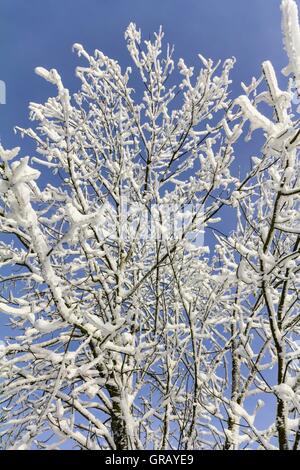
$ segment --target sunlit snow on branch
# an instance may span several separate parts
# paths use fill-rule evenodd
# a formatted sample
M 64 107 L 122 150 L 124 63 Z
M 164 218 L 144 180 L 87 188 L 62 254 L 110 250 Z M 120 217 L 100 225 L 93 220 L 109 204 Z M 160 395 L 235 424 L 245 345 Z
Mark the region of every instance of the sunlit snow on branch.
M 8 149 L 0 145 L 0 313 L 9 323 L 9 333 L 0 344 L 0 449 L 60 449 L 64 447 L 93 450 L 162 449 L 275 450 L 299 449 L 300 439 L 300 303 L 300 132 L 290 83 L 280 89 L 275 69 L 269 61 L 262 63 L 262 76 L 242 85 L 243 94 L 236 98 L 230 95 L 230 73 L 235 61 L 233 57 L 218 64 L 200 54 L 194 66 L 174 57 L 173 48 L 163 43 L 163 28 L 146 40 L 133 22 L 124 33 L 132 65 L 123 70 L 118 62 L 97 49 L 91 55 L 77 42 L 73 47 L 82 62 L 75 70 L 82 87 L 72 96 L 57 69 L 36 68 L 36 73 L 48 82 L 55 94 L 44 103 L 29 103 L 33 128 L 15 128 L 36 145 L 33 156 L 24 155 L 19 147 Z M 296 2 L 282 0 L 284 42 L 290 63 L 284 72 L 300 80 L 300 37 Z M 248 131 L 248 141 L 259 135 L 264 144 L 247 161 L 248 145 L 238 145 Z M 232 165 L 235 158 L 241 170 Z

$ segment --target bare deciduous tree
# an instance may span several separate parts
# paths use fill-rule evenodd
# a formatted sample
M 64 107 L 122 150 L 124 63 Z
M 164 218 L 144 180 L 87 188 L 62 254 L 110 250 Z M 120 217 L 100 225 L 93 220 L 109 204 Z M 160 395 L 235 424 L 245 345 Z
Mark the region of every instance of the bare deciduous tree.
M 299 190 L 298 121 L 294 115 L 291 82 L 287 91 L 280 91 L 271 62 L 263 63 L 263 76 L 244 89 L 246 94 L 233 101 L 229 99 L 230 72 L 234 59 L 216 65 L 199 55 L 202 65 L 197 74 L 180 59 L 175 72 L 172 48 L 162 49 L 163 30 L 142 44 L 140 31 L 131 23 L 124 34 L 135 69 L 122 72 L 118 63 L 97 50 L 90 56 L 79 43 L 73 47 L 88 63 L 75 71 L 82 88 L 71 97 L 56 70 L 35 69 L 38 74 L 56 87 L 58 93 L 44 104 L 30 103 L 30 118 L 37 123 L 34 129 L 16 129 L 35 143 L 37 156 L 18 158 L 20 149 L 5 150 L 1 146 L 0 226 L 5 238 L 0 242 L 1 274 L 0 311 L 10 316 L 10 334 L 0 347 L 1 391 L 0 405 L 1 447 L 10 449 L 59 448 L 65 441 L 83 449 L 224 449 L 257 448 L 297 449 L 300 437 L 299 416 Z M 243 176 L 235 177 L 232 163 L 235 145 L 249 121 L 251 130 L 262 129 L 266 139 L 260 156 L 252 158 L 252 168 Z M 300 80 L 297 7 L 293 0 L 282 0 L 284 43 L 290 62 L 286 70 Z M 220 222 L 224 212 L 236 220 L 236 228 L 230 233 Z M 271 425 L 260 421 L 260 409 L 274 410 Z M 273 108 L 274 118 L 266 117 L 259 109 L 262 100 Z M 214 240 L 204 245 L 202 231 L 213 232 Z M 257 95 L 257 88 L 264 83 L 266 90 Z

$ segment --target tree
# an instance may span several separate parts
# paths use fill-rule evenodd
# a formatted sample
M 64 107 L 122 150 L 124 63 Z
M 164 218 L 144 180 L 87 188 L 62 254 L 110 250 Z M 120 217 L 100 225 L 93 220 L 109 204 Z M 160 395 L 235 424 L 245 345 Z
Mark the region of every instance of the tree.
M 242 444 L 247 445 L 254 441 L 264 449 L 278 448 L 282 450 L 297 449 L 300 437 L 299 416 L 299 286 L 299 256 L 300 252 L 299 225 L 299 155 L 298 151 L 299 137 L 298 121 L 292 113 L 293 106 L 292 81 L 286 91 L 280 91 L 273 65 L 268 60 L 262 64 L 262 76 L 260 80 L 253 80 L 251 86 L 243 88 L 246 93 L 234 102 L 239 108 L 232 120 L 241 118 L 243 123 L 250 121 L 250 133 L 256 129 L 264 129 L 265 141 L 260 158 L 252 157 L 252 169 L 247 184 L 237 193 L 233 193 L 232 200 L 237 209 L 237 228 L 229 237 L 219 236 L 222 268 L 228 272 L 229 286 L 228 295 L 232 295 L 231 322 L 229 330 L 232 340 L 227 361 L 232 376 L 228 384 L 231 401 L 227 403 L 228 427 L 226 434 L 225 449 L 237 449 Z M 299 67 L 296 60 L 300 52 L 298 41 L 300 35 L 297 7 L 294 1 L 284 0 L 282 4 L 284 42 L 290 63 L 283 73 L 292 74 L 297 90 L 298 86 Z M 264 406 L 269 409 L 274 407 L 274 421 L 262 430 L 255 426 L 256 413 Z M 272 108 L 273 118 L 269 118 L 258 109 L 262 101 Z M 265 84 L 266 90 L 257 95 L 257 90 L 261 83 Z
M 6 150 L 1 146 L 0 227 L 5 239 L 0 245 L 2 266 L 0 310 L 10 317 L 11 334 L 0 347 L 1 383 L 0 416 L 2 449 L 57 448 L 66 441 L 82 449 L 180 449 L 297 448 L 299 440 L 299 346 L 296 339 L 299 332 L 299 226 L 299 159 L 297 154 L 298 124 L 292 113 L 291 87 L 285 92 L 279 90 L 271 63 L 262 64 L 267 91 L 256 96 L 256 89 L 263 80 L 254 81 L 236 101 L 229 100 L 229 74 L 235 60 L 226 60 L 222 66 L 199 56 L 203 66 L 197 74 L 180 59 L 175 72 L 172 48 L 163 49 L 161 28 L 152 41 L 141 41 L 141 32 L 131 23 L 124 34 L 136 74 L 128 67 L 123 74 L 119 64 L 96 49 L 92 57 L 77 43 L 74 48 L 89 64 L 75 69 L 82 88 L 71 97 L 56 70 L 35 69 L 38 74 L 57 88 L 57 95 L 43 104 L 30 103 L 30 118 L 38 123 L 34 129 L 16 129 L 35 143 L 38 156 L 19 158 L 20 148 Z M 253 158 L 252 167 L 244 176 L 235 177 L 232 165 L 235 143 L 241 135 L 248 120 L 252 129 L 263 128 L 266 140 L 260 158 Z M 299 30 L 296 4 L 291 0 L 282 0 L 285 46 L 291 63 L 286 71 L 298 77 L 297 51 Z M 266 406 L 274 407 L 272 396 L 276 401 L 275 423 L 261 432 L 254 419 L 263 405 L 260 394 L 267 395 Z M 226 235 L 219 223 L 225 208 L 236 220 L 236 230 Z M 257 107 L 264 100 L 274 109 L 274 120 L 263 115 Z M 216 242 L 204 247 L 201 231 L 213 231 Z M 137 84 L 134 91 L 130 84 L 133 75 Z

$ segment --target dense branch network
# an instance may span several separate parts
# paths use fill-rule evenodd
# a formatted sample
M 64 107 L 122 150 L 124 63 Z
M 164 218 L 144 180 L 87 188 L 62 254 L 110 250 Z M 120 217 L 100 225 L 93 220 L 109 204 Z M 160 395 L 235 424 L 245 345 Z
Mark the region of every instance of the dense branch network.
M 233 101 L 229 99 L 230 71 L 235 62 L 232 58 L 219 65 L 200 56 L 201 66 L 197 73 L 181 59 L 175 68 L 172 48 L 163 49 L 161 28 L 152 40 L 142 42 L 140 31 L 131 23 L 124 34 L 135 69 L 122 71 L 118 63 L 97 50 L 90 56 L 79 43 L 73 48 L 87 63 L 75 69 L 82 86 L 72 97 L 56 71 L 38 67 L 35 72 L 56 87 L 58 93 L 44 104 L 30 103 L 30 118 L 37 123 L 34 129 L 16 129 L 35 143 L 37 157 L 19 157 L 20 148 L 7 150 L 0 146 L 0 225 L 2 236 L 0 243 L 1 274 L 0 311 L 10 317 L 10 335 L 0 344 L 0 447 L 12 449 L 57 449 L 66 443 L 80 449 L 297 449 L 300 440 L 299 259 L 299 131 L 293 103 L 292 79 L 286 92 L 279 89 L 272 63 L 263 62 L 261 78 L 244 87 L 245 94 Z M 282 0 L 284 44 L 290 61 L 284 72 L 300 78 L 298 12 L 294 0 Z M 236 177 L 234 162 L 235 145 L 250 122 L 250 133 L 260 128 L 266 139 L 260 154 L 252 158 L 250 171 Z M 221 220 L 228 214 L 236 223 L 230 234 Z M 273 112 L 272 119 L 260 112 L 260 102 L 268 103 Z M 202 232 L 213 233 L 213 240 L 204 245 Z M 268 407 L 272 416 L 268 424 L 260 417 Z

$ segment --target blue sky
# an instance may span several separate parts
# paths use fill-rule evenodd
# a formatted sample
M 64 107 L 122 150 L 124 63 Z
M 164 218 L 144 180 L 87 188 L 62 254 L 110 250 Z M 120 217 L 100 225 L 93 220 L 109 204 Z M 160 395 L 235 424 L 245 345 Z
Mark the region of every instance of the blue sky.
M 28 101 L 41 102 L 54 92 L 50 85 L 34 74 L 35 66 L 56 67 L 62 75 L 64 82 L 74 92 L 79 84 L 74 77 L 74 69 L 79 60 L 72 52 L 72 43 L 81 42 L 88 51 L 92 51 L 96 48 L 117 59 L 125 67 L 130 61 L 123 38 L 124 30 L 130 21 L 137 22 L 146 37 L 163 24 L 166 41 L 175 44 L 175 58 L 183 56 L 190 65 L 197 63 L 197 52 L 214 59 L 236 56 L 237 62 L 232 76 L 235 81 L 234 94 L 241 93 L 240 84 L 241 80 L 249 82 L 252 76 L 260 74 L 260 65 L 263 60 L 270 59 L 278 71 L 287 63 L 282 46 L 280 22 L 280 0 L 79 0 L 0 0 L 0 79 L 5 81 L 7 90 L 6 105 L 0 105 L 0 137 L 4 146 L 15 146 L 20 138 L 13 134 L 13 125 L 28 126 Z M 23 141 L 22 145 L 25 152 L 27 143 Z
M 279 72 L 288 62 L 283 50 L 281 33 L 280 0 L 65 0 L 0 0 L 0 79 L 6 83 L 6 105 L 0 105 L 0 140 L 5 149 L 18 145 L 22 147 L 22 156 L 30 151 L 29 143 L 13 133 L 13 126 L 29 127 L 28 112 L 29 101 L 43 102 L 56 90 L 35 74 L 34 67 L 41 66 L 48 68 L 57 68 L 63 78 L 63 82 L 74 93 L 80 83 L 74 76 L 74 70 L 78 62 L 77 56 L 72 53 L 72 44 L 79 41 L 90 53 L 96 48 L 101 50 L 107 55 L 117 59 L 124 68 L 131 63 L 124 39 L 124 32 L 130 21 L 134 21 L 141 29 L 145 38 L 162 25 L 165 32 L 165 41 L 175 45 L 175 60 L 182 56 L 188 65 L 197 65 L 197 53 L 216 60 L 235 56 L 237 60 L 232 76 L 234 97 L 241 93 L 240 82 L 244 81 L 248 84 L 252 77 L 260 75 L 262 61 L 270 59 L 278 73 L 279 84 L 285 82 Z M 253 144 L 248 144 L 241 148 L 241 153 L 251 154 Z M 0 318 L 0 326 L 7 319 Z
M 270 59 L 278 73 L 279 83 L 286 81 L 279 72 L 288 63 L 282 44 L 281 29 L 280 0 L 100 0 L 0 0 L 0 79 L 6 83 L 6 105 L 0 105 L 0 140 L 5 149 L 18 145 L 22 147 L 21 155 L 32 154 L 29 140 L 14 134 L 13 129 L 15 125 L 26 127 L 32 125 L 28 118 L 28 105 L 30 101 L 43 102 L 52 94 L 56 92 L 55 88 L 34 73 L 34 67 L 57 68 L 63 78 L 64 84 L 74 93 L 80 84 L 74 75 L 74 71 L 79 59 L 72 51 L 72 45 L 76 42 L 82 43 L 90 53 L 96 48 L 101 50 L 107 55 L 117 59 L 124 68 L 131 63 L 124 39 L 124 31 L 131 20 L 141 28 L 145 39 L 162 25 L 165 32 L 165 40 L 175 45 L 175 61 L 183 57 L 188 65 L 200 64 L 197 57 L 198 53 L 216 60 L 236 56 L 237 62 L 232 73 L 233 85 L 233 97 L 243 92 L 239 82 L 250 83 L 252 76 L 260 76 L 262 60 Z M 257 133 L 255 143 L 238 144 L 236 152 L 236 162 L 242 166 L 248 164 L 249 156 L 259 149 Z
M 0 105 L 0 137 L 2 145 L 7 149 L 18 145 L 22 147 L 21 156 L 28 154 L 34 155 L 28 139 L 23 140 L 12 131 L 14 126 L 28 127 L 33 124 L 28 120 L 28 105 L 30 101 L 43 102 L 57 90 L 34 73 L 34 67 L 57 68 L 63 78 L 64 84 L 74 93 L 80 84 L 74 75 L 74 71 L 79 59 L 72 51 L 72 45 L 76 42 L 82 43 L 90 53 L 96 48 L 101 50 L 107 55 L 117 59 L 124 68 L 131 63 L 124 39 L 124 32 L 130 21 L 134 21 L 142 30 L 145 39 L 162 25 L 165 32 L 165 40 L 175 45 L 175 60 L 183 57 L 188 65 L 198 64 L 197 53 L 216 60 L 236 56 L 237 62 L 232 73 L 233 85 L 233 97 L 243 92 L 240 86 L 241 80 L 250 83 L 252 76 L 260 76 L 262 60 L 270 59 L 278 72 L 288 63 L 282 45 L 281 29 L 280 0 L 99 0 L 0 0 L 0 79 L 6 83 L 6 105 Z M 257 133 L 254 142 L 237 144 L 236 159 L 238 165 L 248 165 L 249 157 L 259 150 L 259 137 Z M 226 216 L 225 229 L 230 229 L 230 220 Z M 0 318 L 0 326 L 7 322 L 7 318 Z M 285 82 L 284 78 L 278 73 L 278 82 Z M 211 235 L 207 234 L 209 244 Z

